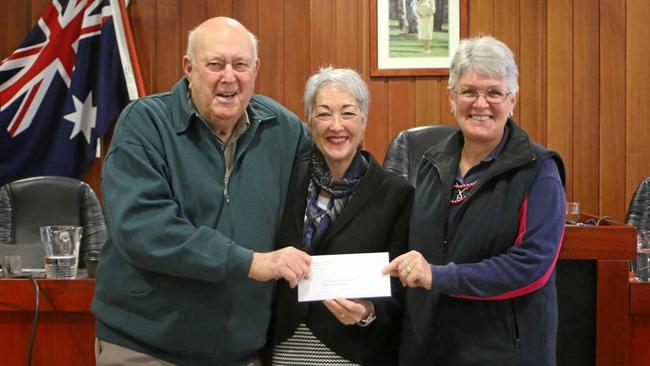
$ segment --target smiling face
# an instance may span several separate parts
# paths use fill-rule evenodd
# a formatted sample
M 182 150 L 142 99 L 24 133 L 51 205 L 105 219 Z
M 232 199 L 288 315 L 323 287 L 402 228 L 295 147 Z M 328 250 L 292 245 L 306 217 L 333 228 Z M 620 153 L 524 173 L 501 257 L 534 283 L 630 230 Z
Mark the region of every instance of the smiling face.
M 237 121 L 243 114 L 254 92 L 255 80 L 259 65 L 259 61 L 254 59 L 253 48 L 246 29 L 240 24 L 231 19 L 221 18 L 214 18 L 203 23 L 197 31 L 192 49 L 192 55 L 187 55 L 183 58 L 185 74 L 188 80 L 192 100 L 198 111 L 219 133 L 225 130 L 231 131 Z
M 366 122 L 361 113 L 355 98 L 345 89 L 337 85 L 327 84 L 320 88 L 316 97 L 315 104 L 310 120 L 310 129 L 315 145 L 322 154 L 332 174 L 333 178 L 340 179 L 351 163 L 364 137 Z
M 463 133 L 466 142 L 489 146 L 495 146 L 500 142 L 508 116 L 513 110 L 517 101 L 517 95 L 508 94 L 507 84 L 504 80 L 487 77 L 476 74 L 471 67 L 464 70 L 458 80 L 456 90 L 449 90 L 449 99 L 457 121 Z M 472 101 L 462 94 L 463 90 L 471 90 L 476 91 L 480 94 L 476 100 Z M 492 99 L 491 94 L 498 96 L 499 91 L 506 95 L 502 103 L 488 102 L 488 99 Z

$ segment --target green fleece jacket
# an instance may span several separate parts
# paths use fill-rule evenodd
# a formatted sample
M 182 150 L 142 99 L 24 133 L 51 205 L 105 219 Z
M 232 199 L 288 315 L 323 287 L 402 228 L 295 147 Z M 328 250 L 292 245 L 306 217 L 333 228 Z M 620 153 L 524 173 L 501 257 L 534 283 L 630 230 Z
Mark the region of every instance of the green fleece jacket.
M 269 318 L 273 284 L 247 279 L 253 252 L 271 252 L 285 200 L 292 164 L 295 158 L 306 158 L 311 148 L 305 125 L 293 114 L 269 98 L 254 95 L 247 109 L 251 126 L 238 140 L 233 171 L 228 183 L 224 181 L 225 166 L 222 148 L 216 138 L 202 121 L 188 101 L 186 79 L 181 79 L 170 92 L 143 98 L 130 104 L 121 114 L 104 164 L 102 183 L 109 234 L 96 275 L 97 283 L 92 308 L 97 320 L 97 337 L 181 365 L 228 365 L 242 363 L 264 345 Z

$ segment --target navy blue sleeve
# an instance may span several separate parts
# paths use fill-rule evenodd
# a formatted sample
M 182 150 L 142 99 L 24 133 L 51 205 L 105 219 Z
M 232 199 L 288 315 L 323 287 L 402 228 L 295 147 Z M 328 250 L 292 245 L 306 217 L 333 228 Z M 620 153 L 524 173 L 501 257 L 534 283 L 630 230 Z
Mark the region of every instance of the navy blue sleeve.
M 555 160 L 549 159 L 543 162 L 520 208 L 520 224 L 518 237 L 506 253 L 486 259 L 476 263 L 437 265 L 432 265 L 432 289 L 457 297 L 485 300 L 496 300 L 517 297 L 534 291 L 544 286 L 553 272 L 559 253 L 564 232 L 565 208 L 566 198 Z

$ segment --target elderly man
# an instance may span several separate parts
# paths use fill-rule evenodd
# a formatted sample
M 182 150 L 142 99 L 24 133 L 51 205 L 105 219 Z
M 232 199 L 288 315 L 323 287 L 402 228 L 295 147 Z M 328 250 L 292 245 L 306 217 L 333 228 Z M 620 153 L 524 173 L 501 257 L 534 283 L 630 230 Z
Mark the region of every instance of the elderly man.
M 97 273 L 97 286 L 92 308 L 97 318 L 97 365 L 167 365 L 238 365 L 257 364 L 257 351 L 265 344 L 273 285 L 269 280 L 283 278 L 293 286 L 309 272 L 310 256 L 292 247 L 272 251 L 294 159 L 308 156 L 311 145 L 304 126 L 297 117 L 269 98 L 253 95 L 259 64 L 256 39 L 244 26 L 232 19 L 220 17 L 207 20 L 190 33 L 187 53 L 183 60 L 185 75 L 170 92 L 143 98 L 129 105 L 120 116 L 104 165 L 103 184 L 109 235 Z

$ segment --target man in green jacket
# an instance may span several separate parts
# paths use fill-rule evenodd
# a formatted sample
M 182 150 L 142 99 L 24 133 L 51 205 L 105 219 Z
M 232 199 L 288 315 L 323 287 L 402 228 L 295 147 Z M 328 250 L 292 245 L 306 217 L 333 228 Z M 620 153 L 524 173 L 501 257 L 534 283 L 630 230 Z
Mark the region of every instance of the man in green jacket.
M 311 145 L 305 127 L 296 116 L 269 98 L 253 95 L 256 75 L 259 68 L 256 39 L 244 26 L 232 19 L 220 17 L 207 20 L 189 34 L 187 55 L 183 59 L 185 75 L 170 92 L 143 98 L 132 103 L 121 113 L 104 165 L 102 181 L 109 234 L 97 272 L 96 294 L 92 306 L 96 319 L 97 365 L 155 364 L 204 365 L 257 365 L 257 352 L 265 343 L 274 279 L 285 279 L 293 286 L 309 272 L 310 256 L 292 247 L 272 252 L 294 158 L 307 158 Z

